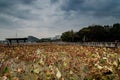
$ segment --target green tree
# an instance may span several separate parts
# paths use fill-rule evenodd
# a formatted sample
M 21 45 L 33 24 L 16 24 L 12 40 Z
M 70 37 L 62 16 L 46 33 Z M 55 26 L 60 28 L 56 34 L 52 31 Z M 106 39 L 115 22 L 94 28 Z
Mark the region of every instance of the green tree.
M 72 29 L 71 31 L 69 31 L 62 33 L 61 39 L 63 40 L 61 41 L 73 42 L 74 42 L 74 38 L 75 34 Z
M 105 41 L 109 42 L 113 41 L 118 40 L 120 41 L 120 24 L 119 23 L 115 23 L 115 24 L 112 25 L 114 26 L 104 25 L 106 26 L 97 25 L 93 25 L 86 27 L 85 27 L 81 29 L 77 32 L 73 32 L 73 30 L 65 32 L 62 34 L 61 38 L 63 41 L 72 42 L 76 42 L 80 41 L 80 42 L 84 41 L 88 41 L 91 42 L 89 41 L 100 42 L 104 42 L 102 41 L 106 42 Z
M 113 24 L 112 28 L 110 30 L 111 39 L 112 41 L 119 40 L 120 40 L 120 24 L 118 23 L 114 23 L 116 24 Z

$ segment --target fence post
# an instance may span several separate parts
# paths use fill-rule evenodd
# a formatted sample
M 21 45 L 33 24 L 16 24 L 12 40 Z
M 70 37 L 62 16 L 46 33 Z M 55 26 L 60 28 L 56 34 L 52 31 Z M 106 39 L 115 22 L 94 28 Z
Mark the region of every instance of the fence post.
M 116 40 L 115 43 L 115 48 L 118 48 L 118 40 Z

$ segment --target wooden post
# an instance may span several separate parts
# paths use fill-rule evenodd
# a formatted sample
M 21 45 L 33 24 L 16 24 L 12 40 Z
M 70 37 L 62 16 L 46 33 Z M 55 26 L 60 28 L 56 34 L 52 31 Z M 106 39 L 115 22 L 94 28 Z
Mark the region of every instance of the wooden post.
M 118 40 L 116 40 L 115 43 L 115 48 L 118 48 Z

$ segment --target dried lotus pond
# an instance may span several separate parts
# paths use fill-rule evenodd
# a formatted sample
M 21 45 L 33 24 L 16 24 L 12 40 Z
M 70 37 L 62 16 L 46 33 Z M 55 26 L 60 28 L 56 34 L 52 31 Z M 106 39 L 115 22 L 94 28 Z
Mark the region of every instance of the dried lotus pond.
M 120 80 L 120 49 L 113 49 L 102 47 L 92 47 L 76 45 L 60 45 L 48 43 L 43 43 L 45 44 L 30 45 L 26 45 L 12 46 L 6 47 L 8 46 L 0 46 L 0 80 Z

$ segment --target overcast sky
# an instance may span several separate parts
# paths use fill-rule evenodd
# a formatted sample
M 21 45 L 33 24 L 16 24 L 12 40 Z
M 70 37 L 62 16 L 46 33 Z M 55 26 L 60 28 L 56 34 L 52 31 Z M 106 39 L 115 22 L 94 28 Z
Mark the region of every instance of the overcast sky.
M 106 25 L 104 24 L 112 25 L 112 24 L 120 22 L 120 0 L 0 0 L 0 39 L 4 39 L 10 37 L 16 37 L 16 33 L 17 33 L 17 37 L 27 37 L 28 35 L 32 35 L 37 37 L 39 38 L 46 37 L 50 37 L 61 34 L 61 33 L 70 30 L 74 29 L 73 30 L 77 31 L 84 27 L 95 24 Z

